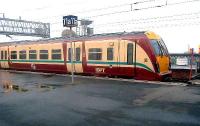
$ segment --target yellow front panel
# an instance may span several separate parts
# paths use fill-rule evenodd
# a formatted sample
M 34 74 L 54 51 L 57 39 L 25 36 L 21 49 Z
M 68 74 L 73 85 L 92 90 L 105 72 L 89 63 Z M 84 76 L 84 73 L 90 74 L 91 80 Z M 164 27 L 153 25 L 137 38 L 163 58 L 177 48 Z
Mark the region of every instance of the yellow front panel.
M 167 56 L 157 56 L 157 61 L 159 65 L 160 73 L 162 73 L 160 74 L 165 73 L 169 71 L 169 57 Z

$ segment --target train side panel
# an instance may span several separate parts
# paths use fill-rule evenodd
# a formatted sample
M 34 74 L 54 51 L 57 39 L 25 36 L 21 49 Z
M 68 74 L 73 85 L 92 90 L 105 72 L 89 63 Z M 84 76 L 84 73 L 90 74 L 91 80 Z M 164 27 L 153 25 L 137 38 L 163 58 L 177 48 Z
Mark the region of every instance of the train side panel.
M 47 44 L 37 44 L 29 45 L 11 46 L 10 49 L 11 59 L 9 63 L 11 69 L 24 70 L 34 71 L 49 72 L 62 73 L 66 73 L 66 69 L 64 65 L 62 45 L 61 43 L 57 43 L 53 44 L 54 43 L 51 43 Z M 16 50 L 16 55 L 15 53 Z
M 84 72 L 87 73 L 98 75 L 114 75 L 118 74 L 118 71 L 116 70 L 119 66 L 119 56 L 118 58 L 119 53 L 119 49 L 118 44 L 119 42 L 120 41 L 111 39 L 112 40 L 105 40 L 87 41 L 85 43 L 86 63 L 86 67 Z

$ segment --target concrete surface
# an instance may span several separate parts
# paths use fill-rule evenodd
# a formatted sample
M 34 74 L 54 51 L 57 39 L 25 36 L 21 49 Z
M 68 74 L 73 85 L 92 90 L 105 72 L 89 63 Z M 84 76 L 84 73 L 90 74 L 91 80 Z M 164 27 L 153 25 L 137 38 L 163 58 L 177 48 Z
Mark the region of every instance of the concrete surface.
M 0 71 L 0 126 L 174 126 L 195 126 L 200 125 L 200 87 L 186 86 L 178 86 L 160 85 L 132 82 L 109 80 L 76 77 L 74 85 L 70 84 L 70 78 L 66 76 L 48 75 L 41 75 L 26 73 L 19 73 L 3 71 Z

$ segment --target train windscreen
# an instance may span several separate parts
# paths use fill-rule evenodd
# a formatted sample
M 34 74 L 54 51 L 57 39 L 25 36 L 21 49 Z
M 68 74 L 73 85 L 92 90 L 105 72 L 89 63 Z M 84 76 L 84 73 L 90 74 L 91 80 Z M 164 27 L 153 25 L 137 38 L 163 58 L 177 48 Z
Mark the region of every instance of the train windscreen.
M 155 54 L 155 55 L 159 56 L 163 55 L 167 55 L 165 56 L 169 55 L 168 52 L 167 48 L 162 39 L 160 40 L 151 40 L 151 44 L 154 50 Z
M 155 55 L 159 56 L 159 54 L 160 56 L 162 52 L 161 51 L 160 45 L 159 45 L 157 40 L 151 40 L 151 42 L 150 42 L 154 50 Z
M 161 45 L 163 47 L 163 51 L 167 54 L 165 55 L 169 55 L 168 50 L 162 38 L 160 41 L 159 41 Z

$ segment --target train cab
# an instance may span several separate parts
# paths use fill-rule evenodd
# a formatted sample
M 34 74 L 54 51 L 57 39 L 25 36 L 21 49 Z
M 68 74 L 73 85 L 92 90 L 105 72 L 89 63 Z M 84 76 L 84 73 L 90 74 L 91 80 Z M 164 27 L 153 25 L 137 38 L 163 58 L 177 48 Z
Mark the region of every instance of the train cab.
M 153 50 L 156 57 L 156 62 L 155 66 L 157 70 L 155 71 L 164 77 L 165 75 L 167 76 L 171 75 L 170 66 L 171 65 L 170 60 L 170 56 L 168 52 L 168 50 L 162 38 L 158 35 L 152 32 L 147 32 L 145 33 L 150 40 L 150 44 Z

